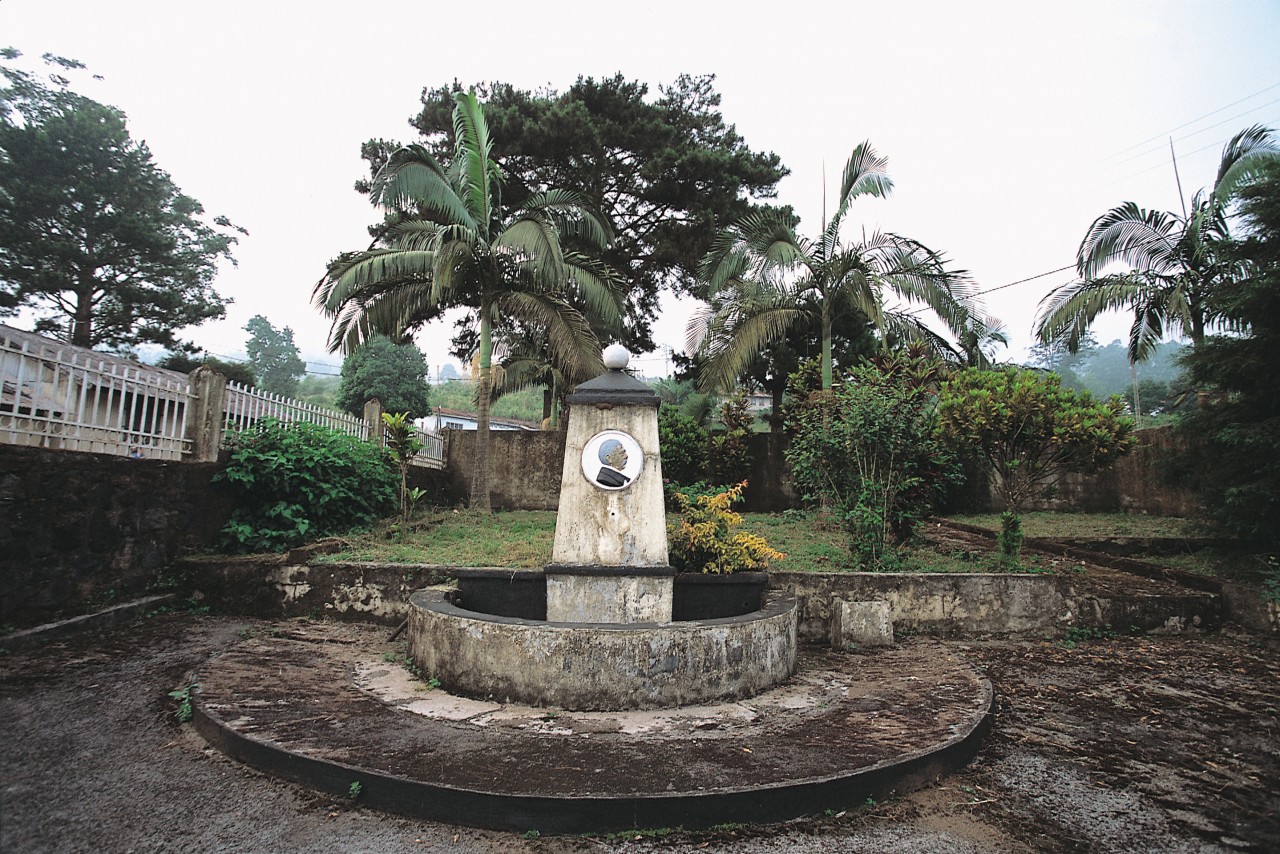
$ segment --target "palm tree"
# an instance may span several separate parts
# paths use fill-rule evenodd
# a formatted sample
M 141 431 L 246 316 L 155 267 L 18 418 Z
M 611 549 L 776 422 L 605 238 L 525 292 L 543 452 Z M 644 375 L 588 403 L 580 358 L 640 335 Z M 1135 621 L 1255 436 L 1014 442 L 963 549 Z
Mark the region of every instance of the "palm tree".
M 966 306 L 970 282 L 965 273 L 947 270 L 943 257 L 916 241 L 894 234 L 877 232 L 854 243 L 844 243 L 840 233 L 852 201 L 863 195 L 886 197 L 892 189 L 885 158 L 878 156 L 867 141 L 855 148 L 844 169 L 837 210 L 814 241 L 797 235 L 793 216 L 778 209 L 759 210 L 720 233 L 702 264 L 701 277 L 708 287 L 709 305 L 692 317 L 687 329 L 686 343 L 692 351 L 701 348 L 707 358 L 700 378 L 705 387 L 727 387 L 765 348 L 784 339 L 788 332 L 809 323 L 821 344 L 822 388 L 831 388 L 833 330 L 840 319 L 857 311 L 880 331 L 884 341 L 927 340 L 937 348 L 950 348 L 910 310 L 885 308 L 889 291 L 904 300 L 924 302 L 954 333 L 970 326 L 976 315 Z
M 1131 364 L 1145 359 L 1167 331 L 1187 336 L 1196 348 L 1204 339 L 1207 329 L 1222 322 L 1211 296 L 1223 284 L 1236 278 L 1241 271 L 1224 250 L 1230 238 L 1227 210 L 1238 189 L 1258 177 L 1266 164 L 1280 160 L 1280 149 L 1271 130 L 1258 124 L 1235 135 L 1225 146 L 1213 188 L 1195 193 L 1189 213 L 1150 211 L 1128 201 L 1099 216 L 1087 231 L 1076 256 L 1079 279 L 1054 289 L 1041 302 L 1035 335 L 1044 345 L 1063 341 L 1073 354 L 1096 317 L 1104 311 L 1130 309 L 1133 313 L 1127 352 Z M 1108 274 L 1103 272 L 1117 262 L 1129 265 L 1130 271 Z
M 466 307 L 479 325 L 478 425 L 472 483 L 472 507 L 489 510 L 489 420 L 494 326 L 512 318 L 545 327 L 549 349 L 558 363 L 584 373 L 601 373 L 600 346 L 586 318 L 570 301 L 575 300 L 608 322 L 616 322 L 620 302 L 611 276 L 601 263 L 570 249 L 570 245 L 598 249 L 608 244 L 608 228 L 575 194 L 552 189 L 535 194 L 513 211 L 502 209 L 499 168 L 490 156 L 492 144 L 480 104 L 471 92 L 455 95 L 455 153 L 447 169 L 422 146 L 413 145 L 397 150 L 373 180 L 371 198 L 400 220 L 388 228 L 383 239 L 367 250 L 338 257 L 317 285 L 312 300 L 333 322 L 329 347 L 350 350 L 379 332 L 397 341 L 450 308 Z

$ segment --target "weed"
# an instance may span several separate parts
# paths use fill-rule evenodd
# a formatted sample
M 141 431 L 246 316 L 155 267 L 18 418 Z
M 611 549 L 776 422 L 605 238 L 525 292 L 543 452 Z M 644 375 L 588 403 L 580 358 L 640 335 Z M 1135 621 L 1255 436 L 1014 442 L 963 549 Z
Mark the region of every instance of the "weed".
M 149 592 L 162 592 L 176 590 L 179 586 L 179 580 L 177 576 L 166 574 L 159 574 L 147 584 L 146 589 Z
M 661 828 L 652 828 L 636 829 L 615 833 L 606 834 L 604 838 L 609 841 L 618 841 L 627 840 L 640 841 L 644 839 L 658 839 L 683 831 L 682 827 L 673 828 L 663 827 Z
M 236 631 L 236 636 L 243 640 L 246 640 L 254 636 L 253 630 L 248 627 L 242 627 Z
M 1270 571 L 1263 580 L 1261 585 L 1263 600 L 1268 603 L 1280 603 L 1280 569 L 1276 568 L 1280 565 L 1280 556 L 1274 555 L 1268 555 L 1267 560 Z
M 110 605 L 116 600 L 118 593 L 115 588 L 110 588 L 106 590 L 97 592 L 86 600 L 86 606 L 90 612 L 94 612 L 104 609 Z
M 179 701 L 178 707 L 174 714 L 177 719 L 180 723 L 184 723 L 188 722 L 192 719 L 193 713 L 191 698 L 191 694 L 192 690 L 198 687 L 198 683 L 193 683 L 187 687 L 169 692 L 168 696 L 173 699 Z
M 1059 642 L 1060 646 L 1066 649 L 1073 649 L 1080 643 L 1098 640 L 1110 640 L 1119 637 L 1118 633 L 1113 630 L 1109 623 L 1101 627 L 1073 626 L 1068 628 L 1063 639 Z M 1131 626 L 1131 631 L 1135 628 Z
M 877 802 L 875 798 L 869 795 L 865 800 L 862 805 L 865 808 L 872 808 L 877 806 Z
M 540 838 L 540 832 L 535 829 L 531 829 L 524 832 L 523 838 L 531 840 Z
M 737 822 L 727 822 L 714 825 L 707 828 L 709 831 L 722 832 L 730 832 L 744 829 L 748 827 L 747 823 Z
M 347 796 L 350 800 L 355 801 L 361 796 L 363 789 L 362 784 L 358 781 L 356 781 L 351 783 L 348 789 Z

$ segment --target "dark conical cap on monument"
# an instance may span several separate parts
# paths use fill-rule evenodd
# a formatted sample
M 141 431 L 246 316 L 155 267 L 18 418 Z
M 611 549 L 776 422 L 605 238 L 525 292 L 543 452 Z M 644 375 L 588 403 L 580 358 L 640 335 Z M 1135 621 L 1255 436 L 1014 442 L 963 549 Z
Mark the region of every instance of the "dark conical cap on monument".
M 659 406 L 660 398 L 649 386 L 633 377 L 624 370 L 629 362 L 630 355 L 624 347 L 614 344 L 605 349 L 603 356 L 607 370 L 599 376 L 581 384 L 567 398 L 569 405 L 590 405 L 597 404 Z

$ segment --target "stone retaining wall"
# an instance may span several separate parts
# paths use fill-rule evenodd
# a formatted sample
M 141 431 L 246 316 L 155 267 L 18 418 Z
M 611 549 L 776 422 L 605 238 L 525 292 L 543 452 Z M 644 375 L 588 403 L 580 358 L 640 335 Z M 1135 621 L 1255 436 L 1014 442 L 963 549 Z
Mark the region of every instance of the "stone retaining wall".
M 0 603 L 0 625 L 27 626 L 83 612 L 89 604 L 103 605 L 143 591 L 188 549 L 205 546 L 212 541 L 231 513 L 229 501 L 211 480 L 219 468 L 216 464 L 180 463 L 0 444 L 0 579 L 4 582 Z

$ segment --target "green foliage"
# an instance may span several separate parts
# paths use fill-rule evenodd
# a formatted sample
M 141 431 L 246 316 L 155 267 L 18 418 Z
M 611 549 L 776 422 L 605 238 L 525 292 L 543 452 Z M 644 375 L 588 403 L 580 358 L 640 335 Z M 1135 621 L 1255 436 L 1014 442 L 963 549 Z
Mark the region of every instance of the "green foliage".
M 1183 429 L 1197 451 L 1189 462 L 1192 478 L 1211 517 L 1231 533 L 1276 547 L 1280 542 L 1280 426 L 1280 377 L 1276 354 L 1280 352 L 1280 166 L 1242 192 L 1241 213 L 1248 229 L 1247 238 L 1230 248 L 1230 254 L 1245 272 L 1237 281 L 1215 292 L 1214 307 L 1244 334 L 1209 338 L 1183 361 L 1194 383 L 1208 392 L 1202 406 L 1184 418 Z
M 1013 512 L 1006 510 L 1000 515 L 1001 527 L 997 537 L 1002 559 L 1008 563 L 1012 564 L 1016 563 L 1024 540 L 1021 517 Z
M 868 141 L 855 146 L 844 168 L 833 215 L 821 224 L 818 238 L 800 237 L 797 218 L 789 210 L 765 209 L 747 215 L 720 231 L 698 267 L 711 308 L 697 317 L 701 340 L 699 385 L 708 390 L 729 387 L 759 359 L 779 355 L 775 348 L 786 343 L 790 332 L 803 328 L 821 344 L 822 389 L 833 387 L 836 330 L 873 323 L 886 341 L 929 341 L 937 349 L 952 349 L 912 311 L 887 307 L 891 294 L 902 302 L 921 301 L 955 334 L 966 333 L 974 342 L 984 339 L 994 322 L 981 317 L 967 273 L 949 269 L 943 256 L 912 239 L 881 231 L 849 241 L 842 236 L 847 215 L 860 196 L 888 197 L 893 188 L 885 158 L 878 155 Z
M 422 444 L 417 438 L 416 429 L 406 412 L 394 413 L 383 412 L 382 419 L 384 424 L 385 446 L 389 455 L 398 468 L 400 477 L 399 487 L 401 519 L 407 521 L 410 514 L 410 491 L 407 486 L 407 472 L 412 460 L 422 449 Z M 414 489 L 413 504 L 422 496 L 422 490 Z
M 305 374 L 306 366 L 294 341 L 292 330 L 287 326 L 278 330 L 262 315 L 256 315 L 245 325 L 245 330 L 251 334 L 245 346 L 249 361 L 258 377 L 262 389 L 268 393 L 291 397 L 296 394 L 299 378 Z
M 1127 201 L 1100 215 L 1089 228 L 1077 252 L 1078 280 L 1058 287 L 1043 300 L 1034 335 L 1043 343 L 1061 342 L 1074 351 L 1098 315 L 1108 311 L 1125 309 L 1133 313 L 1127 352 L 1131 364 L 1145 360 L 1168 332 L 1184 334 L 1198 350 L 1208 330 L 1224 319 L 1219 311 L 1217 292 L 1234 284 L 1241 269 L 1228 258 L 1231 239 L 1228 212 L 1233 196 L 1268 167 L 1280 162 L 1280 146 L 1271 130 L 1257 124 L 1236 134 L 1224 147 L 1213 187 L 1197 192 L 1182 214 L 1146 209 Z M 1128 265 L 1127 272 L 1105 272 L 1118 264 Z
M 578 193 L 543 186 L 516 206 L 502 192 L 503 172 L 493 157 L 492 140 L 481 104 L 472 92 L 455 93 L 452 128 L 458 132 L 447 167 L 423 145 L 409 145 L 392 153 L 369 186 L 374 199 L 386 212 L 387 226 L 372 249 L 339 255 L 315 289 L 312 300 L 333 322 L 329 346 L 351 350 L 378 333 L 398 340 L 452 308 L 462 308 L 479 329 L 476 351 L 478 371 L 477 428 L 470 494 L 474 508 L 490 510 L 489 416 L 493 385 L 494 334 L 514 322 L 544 330 L 550 357 L 564 376 L 601 372 L 600 347 L 591 323 L 613 326 L 621 313 L 620 277 L 597 257 L 610 242 L 609 228 Z
M 199 686 L 194 683 L 183 688 L 169 692 L 168 696 L 178 702 L 178 707 L 174 713 L 175 718 L 181 723 L 189 722 L 193 716 L 193 710 L 191 696 L 192 690 Z
M 431 411 L 427 381 L 428 366 L 423 352 L 412 343 L 397 345 L 385 336 L 377 335 L 350 353 L 344 360 L 341 371 L 342 376 L 336 399 L 338 407 L 353 414 L 361 414 L 366 401 L 376 398 L 381 402 L 385 411 L 407 413 L 410 421 L 428 415 Z
M 930 510 L 947 486 L 960 477 L 956 459 L 934 436 L 933 397 L 926 386 L 904 382 L 885 369 L 870 364 L 850 372 L 844 382 L 830 391 L 817 392 L 791 409 L 788 425 L 794 436 L 786 455 L 798 489 L 807 501 L 828 503 L 840 516 L 849 536 L 849 546 L 860 564 L 870 569 L 892 561 L 894 549 L 908 540 L 920 518 Z
M 754 419 L 748 410 L 747 396 L 741 390 L 721 405 L 718 416 L 723 429 L 709 432 L 706 459 L 707 474 L 712 481 L 720 483 L 736 483 L 745 480 L 750 473 L 752 463 L 747 442 Z
M 1111 640 L 1120 636 L 1113 629 L 1110 623 L 1100 627 L 1072 626 L 1067 628 L 1064 638 L 1058 644 L 1064 648 L 1073 649 L 1081 643 L 1102 640 Z
M 412 122 L 439 160 L 449 155 L 455 143 L 453 116 L 454 93 L 475 88 L 484 100 L 495 157 L 504 165 L 503 202 L 516 207 L 546 186 L 572 190 L 611 223 L 615 237 L 601 258 L 614 269 L 627 271 L 628 287 L 625 344 L 633 353 L 651 350 L 650 324 L 657 311 L 659 291 L 669 284 L 686 291 L 695 287 L 694 270 L 710 243 L 715 223 L 732 222 L 752 208 L 752 198 L 773 197 L 778 180 L 788 173 L 775 154 L 754 152 L 721 114 L 713 76 L 681 76 L 652 97 L 646 84 L 616 76 L 602 79 L 580 78 L 563 93 L 548 89 L 529 92 L 501 82 L 466 87 L 458 82 L 423 92 L 421 112 Z M 363 153 L 375 172 L 395 146 L 379 139 L 366 144 Z
M 306 423 L 286 425 L 271 418 L 250 429 L 230 437 L 230 461 L 215 479 L 226 484 L 233 496 L 235 509 L 223 531 L 223 547 L 233 552 L 272 551 L 291 547 L 306 540 L 339 533 L 361 526 L 393 510 L 396 502 L 396 476 L 383 451 L 372 444 L 334 430 Z
M 341 380 L 336 376 L 328 376 L 306 375 L 300 381 L 295 397 L 299 400 L 327 409 L 338 409 L 337 398 L 337 393 Z
M 1005 508 L 1018 515 L 1028 499 L 1042 494 L 1062 474 L 1074 471 L 1092 471 L 1105 466 L 1129 451 L 1135 443 L 1133 420 L 1123 415 L 1123 403 L 1117 398 L 1098 403 L 1089 393 L 1063 388 L 1058 375 L 1015 369 L 992 371 L 966 369 L 953 375 L 942 386 L 938 408 L 938 434 L 949 446 L 987 461 L 994 469 Z
M 230 362 L 208 356 L 199 357 L 183 351 L 179 351 L 170 354 L 157 363 L 158 367 L 189 374 L 200 366 L 207 366 L 217 371 L 229 380 L 234 381 L 251 388 L 257 385 L 257 376 L 250 364 Z
M 501 398 L 493 401 L 491 412 L 493 416 L 537 423 L 542 414 L 542 393 L 535 387 L 504 393 Z M 453 380 L 432 386 L 431 392 L 434 408 L 467 413 L 476 413 L 476 384 L 468 380 Z
M 76 345 L 124 350 L 144 342 L 175 346 L 175 330 L 224 316 L 226 301 L 212 289 L 219 259 L 230 259 L 237 229 L 221 216 L 208 225 L 199 201 L 183 194 L 167 173 L 154 163 L 148 148 L 130 137 L 123 112 L 70 92 L 58 78 L 55 88 L 0 61 L 0 76 L 7 85 L 0 91 L 0 316 L 10 316 L 25 308 L 37 314 L 36 331 L 54 334 Z M 65 69 L 79 64 L 50 58 Z M 13 60 L 17 53 L 9 50 L 0 59 Z
M 350 800 L 357 800 L 362 795 L 363 791 L 362 784 L 358 781 L 356 781 L 351 783 L 348 789 L 347 796 Z
M 786 556 L 771 548 L 762 536 L 734 530 L 742 524 L 742 517 L 731 509 L 732 504 L 738 502 L 746 485 L 744 481 L 716 495 L 703 495 L 692 501 L 677 492 L 675 499 L 680 515 L 680 520 L 668 526 L 669 558 L 672 566 L 682 572 L 727 573 L 766 569 L 770 560 L 780 559 Z
M 658 424 L 662 471 L 664 479 L 670 483 L 681 484 L 694 484 L 704 479 L 706 467 L 707 431 L 693 420 L 684 415 L 674 406 L 663 404 L 659 409 Z

